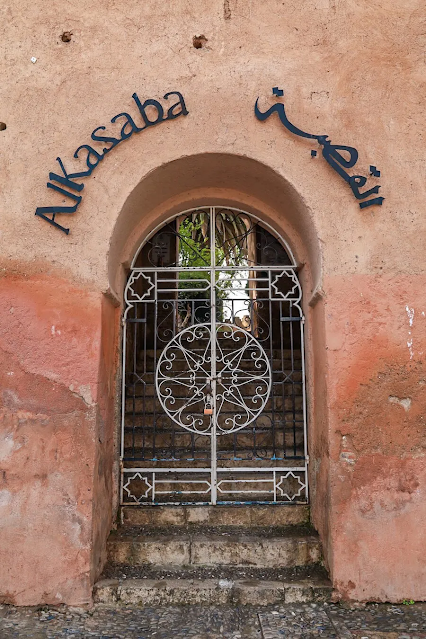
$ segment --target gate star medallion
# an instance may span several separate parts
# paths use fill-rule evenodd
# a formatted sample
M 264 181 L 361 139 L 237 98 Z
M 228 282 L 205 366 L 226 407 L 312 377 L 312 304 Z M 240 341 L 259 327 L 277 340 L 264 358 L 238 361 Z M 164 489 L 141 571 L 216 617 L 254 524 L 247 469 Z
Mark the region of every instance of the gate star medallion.
M 180 332 L 170 341 L 160 356 L 156 372 L 156 383 L 159 400 L 163 408 L 172 420 L 184 429 L 200 434 L 211 435 L 214 429 L 218 435 L 235 432 L 247 426 L 257 418 L 267 403 L 271 388 L 271 371 L 269 362 L 264 350 L 257 340 L 247 331 L 233 324 L 217 323 L 213 330 L 211 324 L 196 324 Z M 212 344 L 212 329 L 215 340 Z

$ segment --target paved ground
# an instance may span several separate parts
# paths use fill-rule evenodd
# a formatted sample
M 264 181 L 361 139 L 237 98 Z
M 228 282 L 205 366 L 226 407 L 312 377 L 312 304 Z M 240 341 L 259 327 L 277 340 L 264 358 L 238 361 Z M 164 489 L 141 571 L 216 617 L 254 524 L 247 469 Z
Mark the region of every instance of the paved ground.
M 0 639 L 22 638 L 45 639 L 63 638 L 136 639 L 280 639 L 287 637 L 309 639 L 314 637 L 352 639 L 426 639 L 426 604 L 404 605 L 379 605 L 373 604 L 356 608 L 348 608 L 331 604 L 291 604 L 264 608 L 241 607 L 237 608 L 223 607 L 217 608 L 202 606 L 151 608 L 122 607 L 117 608 L 97 606 L 90 611 L 63 607 L 16 608 L 0 604 Z

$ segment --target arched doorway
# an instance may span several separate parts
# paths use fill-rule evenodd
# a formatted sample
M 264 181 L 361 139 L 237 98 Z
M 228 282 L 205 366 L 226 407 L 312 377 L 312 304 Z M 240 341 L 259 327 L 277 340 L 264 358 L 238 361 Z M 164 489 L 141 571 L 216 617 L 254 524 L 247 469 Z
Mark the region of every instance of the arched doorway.
M 141 245 L 132 262 L 125 292 L 121 446 L 121 505 L 281 503 L 306 503 L 308 499 L 307 470 L 306 412 L 301 294 L 296 264 L 290 247 L 266 224 L 254 216 L 235 208 L 216 206 L 200 206 L 175 216 L 153 232 Z

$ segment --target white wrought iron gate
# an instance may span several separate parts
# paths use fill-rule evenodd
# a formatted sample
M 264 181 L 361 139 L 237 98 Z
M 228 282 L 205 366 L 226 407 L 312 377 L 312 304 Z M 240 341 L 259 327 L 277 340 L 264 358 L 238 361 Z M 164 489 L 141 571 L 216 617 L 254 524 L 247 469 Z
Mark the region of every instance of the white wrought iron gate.
M 252 216 L 235 209 L 216 207 L 201 207 L 181 214 L 166 224 L 141 246 L 133 261 L 125 293 L 126 306 L 123 321 L 123 366 L 121 456 L 121 503 L 137 505 L 175 504 L 306 503 L 308 497 L 307 474 L 306 412 L 301 291 L 294 259 L 288 246 Z

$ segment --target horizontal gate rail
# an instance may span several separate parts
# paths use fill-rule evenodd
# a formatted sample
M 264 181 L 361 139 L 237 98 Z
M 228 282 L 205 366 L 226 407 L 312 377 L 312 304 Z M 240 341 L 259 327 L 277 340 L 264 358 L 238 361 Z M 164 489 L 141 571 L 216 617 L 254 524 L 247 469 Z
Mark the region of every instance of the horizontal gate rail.
M 218 505 L 250 503 L 267 504 L 308 504 L 308 492 L 307 463 L 303 466 L 272 467 L 256 468 L 251 467 L 229 468 L 217 468 L 217 477 Z M 212 503 L 210 499 L 185 500 L 186 495 L 209 495 L 211 488 L 210 476 L 211 468 L 158 468 L 136 467 L 122 469 L 122 485 L 121 504 L 128 506 L 178 505 L 204 505 Z M 249 500 L 238 499 L 236 495 L 248 495 L 254 498 Z M 257 484 L 269 484 L 269 488 L 260 491 Z M 220 495 L 233 495 L 234 499 L 221 499 Z M 270 495 L 270 499 L 258 499 L 257 495 Z M 169 490 L 158 490 L 158 486 L 170 486 Z M 167 495 L 171 498 L 167 501 L 158 496 Z M 220 487 L 225 483 L 231 484 L 228 489 Z M 203 475 L 205 479 L 194 479 L 198 475 Z M 205 490 L 197 489 L 202 485 L 208 486 Z M 138 483 L 142 483 L 145 488 L 144 492 Z M 189 490 L 188 487 L 196 486 L 195 490 Z M 136 484 L 133 492 L 131 483 Z M 170 475 L 177 476 L 170 479 Z

